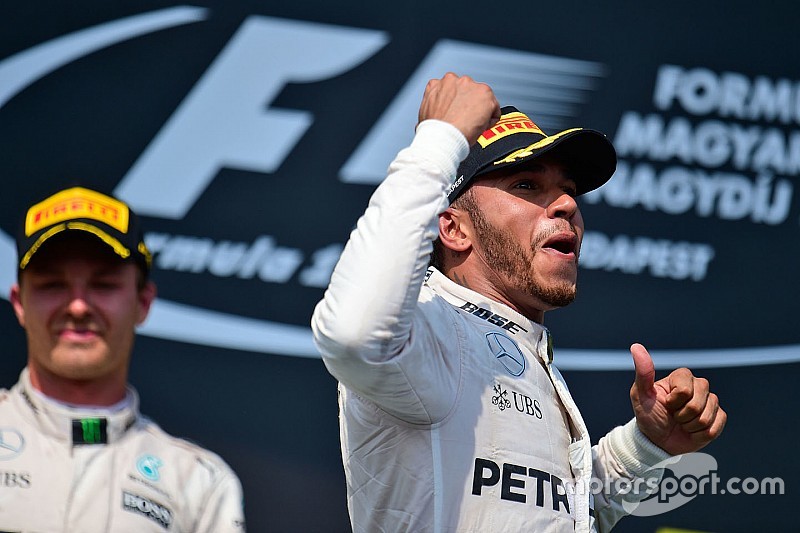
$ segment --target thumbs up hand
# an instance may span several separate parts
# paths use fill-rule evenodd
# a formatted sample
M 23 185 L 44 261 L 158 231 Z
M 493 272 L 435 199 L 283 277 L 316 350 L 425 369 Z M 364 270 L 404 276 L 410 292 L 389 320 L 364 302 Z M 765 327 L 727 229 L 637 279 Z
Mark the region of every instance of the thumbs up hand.
M 635 370 L 635 381 L 629 392 L 638 427 L 652 442 L 670 454 L 675 455 L 697 451 L 720 435 L 726 423 L 727 415 L 720 406 L 717 395 L 709 391 L 709 382 L 704 378 L 695 377 L 689 369 L 683 368 L 675 370 L 663 379 L 655 381 L 655 369 L 650 353 L 640 344 L 633 344 L 630 349 L 633 358 Z

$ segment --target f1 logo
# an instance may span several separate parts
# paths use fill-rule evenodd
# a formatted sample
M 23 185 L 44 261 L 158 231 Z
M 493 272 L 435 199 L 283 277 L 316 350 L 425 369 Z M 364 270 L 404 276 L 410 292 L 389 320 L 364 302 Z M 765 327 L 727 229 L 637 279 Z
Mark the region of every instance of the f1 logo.
M 281 109 L 271 105 L 288 84 L 315 83 L 347 73 L 372 57 L 390 41 L 389 35 L 382 31 L 255 15 L 248 17 L 115 188 L 114 194 L 129 203 L 139 215 L 181 221 L 224 167 L 270 174 L 277 171 L 315 121 L 312 112 L 302 109 Z M 428 79 L 451 71 L 469 75 L 492 86 L 497 96 L 538 117 L 537 123 L 545 128 L 576 116 L 605 71 L 602 64 L 442 39 L 438 41 L 337 175 L 343 183 L 380 184 L 392 157 L 411 140 L 420 96 Z M 0 60 L 0 107 L 33 83 L 81 57 L 144 35 L 206 20 L 212 11 L 192 6 L 177 6 L 122 18 L 64 35 Z M 307 326 L 268 321 L 157 299 L 149 320 L 138 332 L 150 336 L 214 346 L 305 357 L 319 357 Z M 324 287 L 341 247 L 334 244 L 315 253 L 313 264 L 298 276 L 302 285 Z M 0 284 L 9 287 L 15 280 L 14 260 L 0 261 Z M 14 258 L 15 248 L 12 237 L 0 229 L 0 258 Z

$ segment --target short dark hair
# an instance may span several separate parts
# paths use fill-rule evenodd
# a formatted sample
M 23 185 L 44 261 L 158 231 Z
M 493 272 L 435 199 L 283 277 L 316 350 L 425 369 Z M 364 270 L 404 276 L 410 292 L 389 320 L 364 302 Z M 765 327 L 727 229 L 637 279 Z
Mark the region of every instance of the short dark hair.
M 475 214 L 479 212 L 479 208 L 474 198 L 473 189 L 470 184 L 453 202 L 450 206 L 463 211 L 470 215 L 471 218 L 474 218 Z M 438 270 L 443 271 L 446 249 L 438 237 L 433 241 L 433 249 L 429 261 L 429 266 L 433 266 Z

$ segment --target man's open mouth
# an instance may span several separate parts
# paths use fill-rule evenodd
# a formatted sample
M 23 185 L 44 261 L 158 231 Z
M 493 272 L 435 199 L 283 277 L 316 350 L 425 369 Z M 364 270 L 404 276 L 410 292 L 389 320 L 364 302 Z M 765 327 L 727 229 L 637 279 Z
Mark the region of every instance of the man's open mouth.
M 542 248 L 545 249 L 550 249 L 565 255 L 573 254 L 576 252 L 577 240 L 576 234 L 565 232 L 564 233 L 560 233 L 553 236 L 543 243 Z

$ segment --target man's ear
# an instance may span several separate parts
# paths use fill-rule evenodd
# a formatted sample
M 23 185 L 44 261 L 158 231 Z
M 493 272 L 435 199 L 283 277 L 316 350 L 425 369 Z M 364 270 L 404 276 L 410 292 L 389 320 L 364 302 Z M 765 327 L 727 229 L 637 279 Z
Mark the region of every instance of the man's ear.
M 465 211 L 451 207 L 448 207 L 444 212 L 440 214 L 438 219 L 439 231 L 439 238 L 442 244 L 448 249 L 458 252 L 464 252 L 470 249 L 472 245 L 472 235 L 473 231 L 471 221 L 468 215 Z
M 156 297 L 157 291 L 156 285 L 151 281 L 147 281 L 142 288 L 138 289 L 138 298 L 139 314 L 137 322 L 137 325 L 141 325 L 145 320 L 150 310 L 152 304 Z
M 23 327 L 25 326 L 25 314 L 23 306 L 21 300 L 21 296 L 20 287 L 18 283 L 12 285 L 10 292 L 10 301 L 12 305 L 14 311 L 20 325 Z

